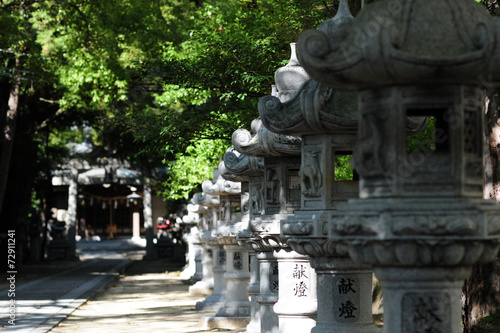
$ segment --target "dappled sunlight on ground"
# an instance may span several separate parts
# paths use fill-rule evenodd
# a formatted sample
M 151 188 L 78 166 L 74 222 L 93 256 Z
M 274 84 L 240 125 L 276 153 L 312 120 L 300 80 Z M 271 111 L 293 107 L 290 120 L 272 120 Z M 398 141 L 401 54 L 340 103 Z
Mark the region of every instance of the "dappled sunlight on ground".
M 146 261 L 136 261 L 119 280 L 75 311 L 50 332 L 56 333 L 93 332 L 156 332 L 179 333 L 202 332 L 239 332 L 235 330 L 218 329 L 206 331 L 199 327 L 201 315 L 214 314 L 215 311 L 195 311 L 195 302 L 202 301 L 205 297 L 195 296 L 190 296 L 188 292 L 189 288 L 178 276 L 178 272 L 168 272 L 169 267 L 164 266 L 165 271 L 161 273 L 148 273 L 152 269 L 158 272 L 165 263 Z

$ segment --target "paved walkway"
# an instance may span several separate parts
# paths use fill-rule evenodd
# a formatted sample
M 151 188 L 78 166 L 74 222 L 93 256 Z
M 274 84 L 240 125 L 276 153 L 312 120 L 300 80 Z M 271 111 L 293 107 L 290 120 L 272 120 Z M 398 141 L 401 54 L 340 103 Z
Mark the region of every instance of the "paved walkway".
M 52 263 L 44 266 L 44 276 L 33 277 L 27 281 L 18 283 L 16 287 L 16 327 L 4 323 L 8 306 L 2 297 L 0 303 L 2 324 L 6 331 L 21 332 L 57 332 L 61 333 L 88 332 L 166 332 L 176 333 L 199 332 L 239 332 L 225 329 L 203 330 L 199 327 L 201 315 L 212 315 L 213 311 L 194 311 L 196 302 L 204 299 L 204 297 L 188 295 L 188 286 L 179 276 L 180 264 L 165 259 L 151 260 L 142 260 L 145 245 L 144 240 L 135 241 L 123 240 L 92 242 L 78 242 L 78 252 L 82 261 L 67 263 Z M 8 293 L 5 288 L 0 291 L 1 295 Z
M 106 285 L 132 261 L 125 258 L 120 259 L 93 259 L 56 274 L 29 282 L 16 287 L 15 306 L 16 311 L 15 324 L 16 332 L 46 332 L 75 309 L 82 304 L 91 296 Z M 8 308 L 2 304 L 2 309 Z
M 209 311 L 195 311 L 195 303 L 204 299 L 204 298 L 190 296 L 188 292 L 189 285 L 183 284 L 183 280 L 178 277 L 179 272 L 157 272 L 164 269 L 164 262 L 160 261 L 146 262 L 137 260 L 116 283 L 77 310 L 50 331 L 51 333 L 98 332 L 156 332 L 177 333 L 200 332 L 238 332 L 220 329 L 204 331 L 199 327 L 201 315 L 214 314 Z

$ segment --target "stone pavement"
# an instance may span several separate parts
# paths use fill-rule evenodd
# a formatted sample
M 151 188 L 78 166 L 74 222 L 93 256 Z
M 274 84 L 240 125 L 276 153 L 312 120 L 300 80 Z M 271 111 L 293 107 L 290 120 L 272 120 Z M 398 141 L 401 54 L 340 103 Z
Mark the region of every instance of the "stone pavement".
M 39 265 L 25 265 L 24 270 L 19 273 L 16 288 L 16 326 L 6 325 L 3 310 L 8 309 L 3 296 L 7 291 L 5 283 L 0 284 L 2 295 L 0 300 L 2 311 L 2 330 L 16 332 L 94 332 L 98 331 L 115 332 L 133 332 L 141 331 L 182 333 L 187 332 L 239 332 L 225 329 L 203 330 L 199 326 L 202 315 L 212 315 L 214 311 L 195 311 L 195 304 L 205 298 L 198 296 L 190 296 L 188 292 L 189 286 L 179 276 L 183 264 L 169 259 L 143 260 L 145 240 L 118 239 L 110 241 L 80 241 L 77 246 L 80 261 L 49 262 Z
M 198 296 L 190 296 L 188 292 L 189 285 L 183 283 L 183 280 L 179 278 L 179 271 L 167 271 L 171 268 L 176 266 L 163 260 L 156 260 L 148 261 L 136 260 L 118 280 L 74 312 L 50 331 L 54 333 L 95 332 L 163 332 L 170 333 L 207 332 L 239 332 L 234 330 L 215 329 L 211 330 L 203 330 L 199 327 L 200 319 L 203 315 L 213 314 L 213 311 L 195 311 L 195 303 L 205 298 Z
M 19 284 L 15 291 L 15 307 L 16 313 L 15 332 L 46 332 L 84 302 L 91 296 L 114 279 L 132 260 L 124 258 L 118 259 L 92 259 L 44 278 L 37 279 L 25 284 Z M 2 302 L 2 310 L 7 309 Z M 4 325 L 9 328 L 15 328 L 10 325 Z

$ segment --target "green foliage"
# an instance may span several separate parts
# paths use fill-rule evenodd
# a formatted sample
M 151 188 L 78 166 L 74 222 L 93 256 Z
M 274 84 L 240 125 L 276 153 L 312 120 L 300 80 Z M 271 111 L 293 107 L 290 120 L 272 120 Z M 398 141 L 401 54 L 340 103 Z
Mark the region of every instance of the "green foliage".
M 435 141 L 436 121 L 435 117 L 429 117 L 425 126 L 422 130 L 415 134 L 407 137 L 407 152 L 422 151 L 432 151 L 436 148 Z
M 257 109 L 258 99 L 270 93 L 270 87 L 273 82 L 276 69 L 287 63 L 290 56 L 289 43 L 295 41 L 304 29 L 316 27 L 332 14 L 323 2 L 298 0 L 292 1 L 277 0 L 217 2 L 210 0 L 197 7 L 189 7 L 187 16 L 194 18 L 189 22 L 192 26 L 181 42 L 172 41 L 165 45 L 161 59 L 153 59 L 140 68 L 140 75 L 144 81 L 158 85 L 161 89 L 155 96 L 155 107 L 162 109 L 162 130 L 160 135 L 166 142 L 165 148 L 166 158 L 176 165 L 185 165 L 179 162 L 196 140 L 215 139 L 225 140 L 225 146 L 230 146 L 231 133 L 240 127 L 248 128 L 252 120 L 258 116 Z M 186 185 L 176 181 L 164 183 L 167 188 L 164 192 L 173 195 L 179 191 L 183 196 L 187 195 L 187 187 L 197 184 Z M 215 155 L 209 148 L 197 152 L 201 158 L 210 158 Z
M 339 181 L 346 180 L 353 180 L 353 170 L 351 166 L 350 165 L 350 161 L 352 157 L 352 155 L 344 155 L 336 157 L 335 164 L 335 180 Z
M 478 333 L 491 333 L 498 332 L 500 328 L 500 314 L 497 312 L 493 313 L 495 312 L 490 311 L 489 315 L 480 319 L 477 324 L 472 327 L 471 332 Z
M 31 137 L 39 147 L 35 157 L 44 161 L 38 166 L 42 169 L 70 155 L 68 142 L 90 140 L 104 151 L 111 152 L 146 169 L 152 169 L 163 161 L 172 168 L 170 181 L 165 183 L 165 197 L 184 197 L 198 182 L 210 177 L 193 167 L 205 170 L 204 161 L 215 167 L 218 158 L 230 144 L 231 135 L 236 129 L 250 126 L 251 120 L 257 117 L 257 101 L 269 93 L 276 69 L 286 64 L 290 56 L 289 42 L 294 42 L 303 30 L 313 28 L 334 15 L 338 0 L 329 6 L 321 0 L 241 0 L 220 1 L 160 0 L 53 0 L 20 2 L 4 0 L 0 6 L 0 17 L 3 29 L 0 33 L 0 49 L 9 51 L 0 54 L 0 59 L 7 70 L 2 72 L 7 89 L 14 57 L 22 56 L 23 94 L 22 119 L 26 119 L 22 127 L 23 135 Z M 349 177 L 345 167 L 339 166 L 340 177 Z M 186 166 L 185 179 L 179 176 L 181 166 Z M 90 134 L 81 130 L 83 125 L 91 129 Z M 195 153 L 200 160 L 190 163 Z
M 219 140 L 195 140 L 187 148 L 185 154 L 178 153 L 175 162 L 171 162 L 169 165 L 168 181 L 165 182 L 165 191 L 164 196 L 173 199 L 188 198 L 194 188 L 199 187 L 202 182 L 208 179 L 213 180 L 213 171 L 217 168 L 221 158 L 229 147 L 227 141 Z
M 173 50 L 170 48 L 166 50 L 159 69 L 155 74 L 159 74 L 162 81 L 175 89 L 180 88 L 210 91 L 221 99 L 228 98 L 240 100 L 250 97 L 259 97 L 268 92 L 273 81 L 274 71 L 289 59 L 289 43 L 295 41 L 300 33 L 305 29 L 315 27 L 330 15 L 321 2 L 304 1 L 298 0 L 290 2 L 281 0 L 275 1 L 263 0 L 265 1 L 231 1 L 223 2 L 207 1 L 193 12 L 195 19 L 188 39 Z
M 489 315 L 481 319 L 480 321 L 484 323 L 493 323 L 500 324 L 500 314 L 496 313 L 493 313 L 491 310 L 489 314 Z

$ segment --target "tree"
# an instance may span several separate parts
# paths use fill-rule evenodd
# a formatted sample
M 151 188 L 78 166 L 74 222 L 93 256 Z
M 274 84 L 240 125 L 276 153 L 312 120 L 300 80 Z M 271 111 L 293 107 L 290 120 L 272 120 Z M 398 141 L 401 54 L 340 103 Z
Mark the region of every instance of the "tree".
M 8 193 L 4 203 L 0 203 L 0 219 L 14 225 L 28 214 L 34 202 L 48 209 L 47 195 L 50 191 L 50 172 L 64 162 L 70 153 L 69 142 L 87 140 L 82 129 L 91 127 L 91 138 L 94 144 L 109 152 L 149 170 L 163 163 L 173 170 L 193 156 L 190 152 L 197 151 L 211 167 L 217 165 L 221 152 L 229 145 L 232 132 L 238 128 L 248 127 L 257 114 L 256 104 L 259 98 L 269 93 L 275 70 L 286 63 L 289 57 L 289 45 L 305 28 L 315 28 L 320 22 L 334 14 L 335 5 L 327 6 L 321 1 L 312 0 L 276 1 L 230 1 L 226 2 L 175 0 L 112 0 L 108 1 L 40 0 L 25 1 L 3 0 L 0 4 L 0 16 L 2 27 L 0 34 L 0 58 L 4 66 L 1 77 L 0 126 L 8 129 L 9 137 L 0 139 L 2 159 L 0 170 L 4 183 L 0 183 L 0 193 Z M 173 197 L 186 196 L 190 186 L 195 187 L 193 175 L 187 174 L 188 184 L 181 179 L 163 192 Z M 214 139 L 220 140 L 216 145 L 206 144 Z M 11 106 L 7 92 L 12 92 Z M 172 180 L 179 176 L 172 171 Z M 24 152 L 11 155 L 9 151 Z M 212 176 L 205 174 L 198 179 Z
M 463 289 L 463 318 L 464 332 L 470 333 L 475 332 L 498 332 L 498 323 L 500 312 L 500 302 L 495 296 L 498 292 L 497 280 L 500 275 L 500 263 L 498 259 L 494 262 L 473 267 L 471 276 L 466 280 Z M 488 78 L 482 78 L 486 85 L 487 98 L 485 105 L 485 130 L 484 137 L 485 146 L 484 151 L 485 183 L 483 197 L 487 199 L 494 199 L 500 204 L 500 155 L 498 149 L 500 141 L 499 109 L 499 84 Z M 497 0 L 475 0 L 485 6 L 490 13 L 495 16 L 500 16 L 500 6 Z
M 166 158 L 175 163 L 182 157 L 186 163 L 185 151 L 197 150 L 197 141 L 207 139 L 220 139 L 226 142 L 226 148 L 231 145 L 230 139 L 232 132 L 239 128 L 249 128 L 251 121 L 258 116 L 257 105 L 259 98 L 269 94 L 275 71 L 288 62 L 290 55 L 289 43 L 294 42 L 302 31 L 309 28 L 316 28 L 324 20 L 334 15 L 336 6 L 328 7 L 323 2 L 302 0 L 290 1 L 231 1 L 227 2 L 205 1 L 199 4 L 194 11 L 193 27 L 183 42 L 168 48 L 161 59 L 148 64 L 142 68 L 142 77 L 162 85 L 163 91 L 156 96 L 156 101 L 163 109 L 162 119 L 167 151 L 171 154 Z M 180 174 L 175 174 L 176 168 L 170 168 L 171 177 L 164 182 L 166 189 L 165 193 L 183 193 L 184 198 L 189 195 L 185 188 L 175 188 L 180 182 Z M 210 170 L 217 166 L 220 155 L 214 155 L 210 149 L 204 153 L 198 150 L 197 155 L 203 154 L 202 158 L 210 164 Z M 183 184 L 194 184 L 191 180 L 193 174 L 186 172 Z M 211 170 L 203 176 L 211 178 Z
M 0 83 L 3 93 L 0 102 L 0 126 L 3 134 L 0 138 L 0 216 L 3 226 L 14 226 L 17 219 L 12 213 L 12 209 L 25 209 L 26 199 L 20 199 L 14 207 L 4 202 L 18 196 L 30 199 L 30 193 L 24 193 L 24 186 L 18 186 L 14 192 L 9 186 L 13 181 L 11 175 L 14 164 L 11 157 L 19 158 L 18 154 L 11 154 L 19 148 L 31 153 L 35 138 L 30 138 L 26 131 L 33 127 L 34 122 L 26 121 L 28 119 L 37 120 L 48 116 L 52 112 L 51 108 L 40 107 L 36 112 L 30 112 L 26 105 L 40 103 L 42 98 L 40 92 L 45 91 L 47 87 L 46 79 L 50 76 L 50 70 L 44 65 L 39 52 L 39 48 L 35 41 L 35 35 L 30 26 L 29 15 L 25 8 L 12 2 L 2 4 L 0 11 L 0 20 L 4 26 L 0 35 L 0 60 L 2 64 L 2 74 L 0 78 Z M 19 164 L 19 169 L 26 169 L 26 175 L 30 174 L 28 162 L 34 160 L 33 156 L 24 156 L 24 164 Z M 11 206 L 10 212 L 6 212 L 2 207 L 8 207 Z M 23 178 L 27 183 L 29 187 L 29 180 Z
M 463 318 L 464 332 L 470 333 L 477 332 L 494 332 L 498 330 L 498 325 L 500 306 L 500 302 L 497 298 L 498 290 L 497 280 L 500 275 L 500 263 L 498 257 L 494 262 L 474 265 L 471 276 L 465 282 L 463 289 Z M 485 146 L 484 151 L 485 183 L 483 197 L 486 199 L 494 199 L 500 204 L 500 162 L 499 145 L 500 141 L 499 110 L 499 85 L 491 82 L 487 94 L 485 120 Z
M 7 182 L 7 178 L 9 171 L 12 152 L 14 144 L 14 139 L 17 122 L 17 118 L 21 85 L 21 81 L 18 73 L 20 66 L 20 58 L 16 56 L 14 67 L 12 71 L 12 81 L 7 106 L 7 112 L 5 113 L 4 124 L 4 134 L 1 141 L 2 143 L 0 159 L 0 209 L 2 206 L 6 190 Z
M 151 29 L 149 33 L 138 34 L 143 26 L 151 27 L 158 24 L 159 18 L 153 4 L 149 1 L 111 1 L 107 2 L 91 1 L 79 2 L 67 0 L 38 0 L 25 2 L 5 1 L 0 2 L 0 19 L 2 26 L 0 37 L 0 59 L 3 65 L 1 72 L 0 126 L 5 134 L 0 139 L 0 220 L 2 224 L 2 231 L 15 228 L 19 230 L 19 241 L 22 245 L 27 217 L 39 214 L 43 220 L 51 206 L 47 201 L 50 193 L 51 171 L 57 169 L 70 155 L 69 141 L 84 140 L 82 128 L 92 128 L 94 143 L 109 151 L 118 151 L 123 158 L 135 158 L 137 150 L 131 135 L 121 135 L 123 128 L 112 120 L 116 114 L 140 111 L 146 113 L 150 110 L 142 107 L 151 101 L 136 92 L 141 89 L 130 89 L 131 69 L 142 61 L 156 56 L 161 49 L 162 36 L 167 34 L 167 30 Z M 162 158 L 138 159 L 142 163 L 160 163 Z M 37 204 L 38 213 L 30 209 Z M 19 252 L 20 261 L 23 255 Z

